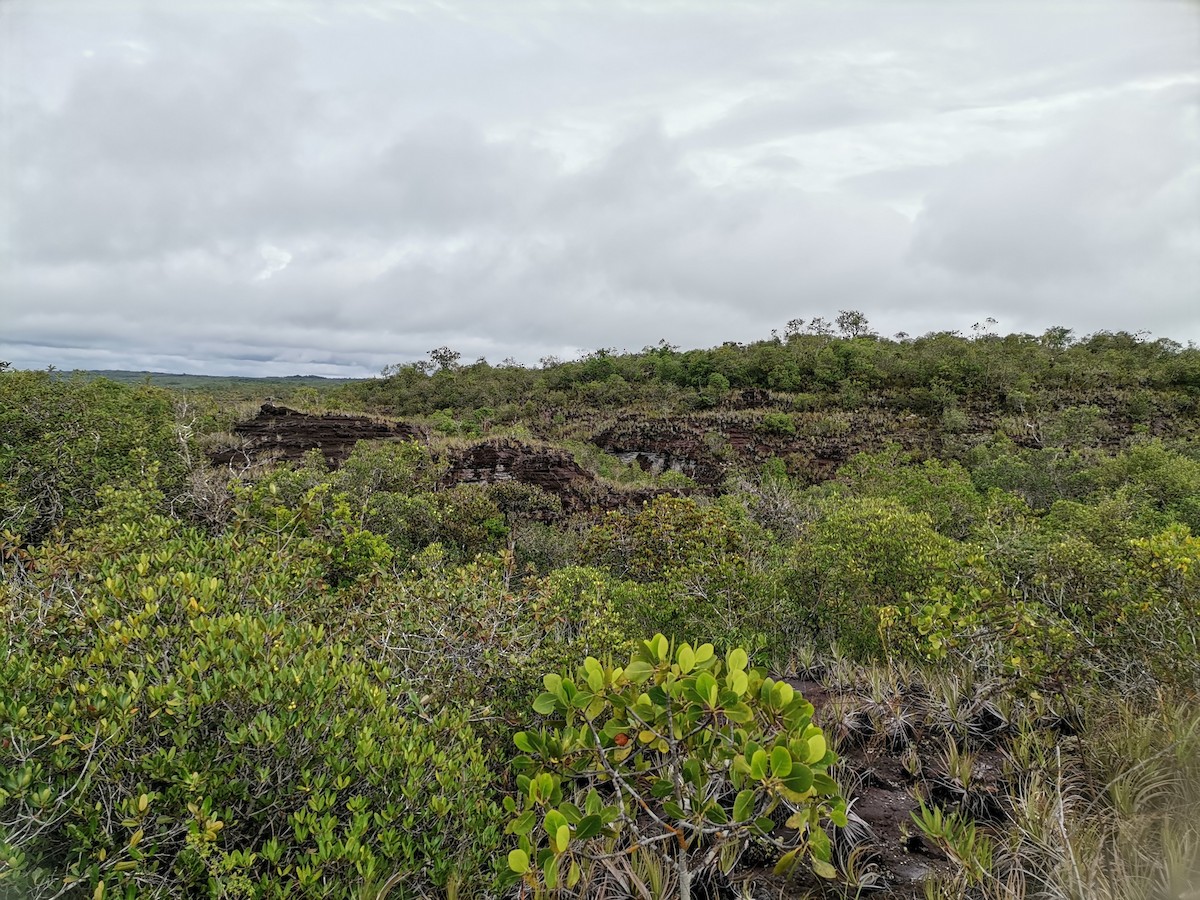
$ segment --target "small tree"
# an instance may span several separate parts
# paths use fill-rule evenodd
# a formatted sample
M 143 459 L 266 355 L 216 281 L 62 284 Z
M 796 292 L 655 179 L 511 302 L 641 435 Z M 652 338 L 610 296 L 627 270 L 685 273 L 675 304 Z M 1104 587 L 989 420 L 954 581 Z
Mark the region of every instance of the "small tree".
M 436 366 L 437 371 L 448 371 L 453 372 L 460 368 L 461 353 L 453 350 L 445 346 L 443 346 L 430 351 L 429 352 L 430 361 Z
M 834 878 L 829 839 L 819 824 L 823 817 L 845 826 L 845 803 L 827 770 L 835 759 L 820 728 L 811 723 L 813 707 L 787 684 L 748 667 L 747 652 L 737 647 L 720 659 L 711 644 L 674 646 L 661 634 L 641 643 L 625 668 L 608 666 L 588 656 L 574 679 L 545 675 L 545 691 L 534 702 L 535 711 L 558 718 L 555 729 L 517 733 L 515 742 L 525 755 L 517 759 L 519 798 L 504 801 L 513 817 L 507 829 L 519 842 L 508 858 L 509 870 L 537 895 L 576 887 L 589 864 L 638 852 L 658 853 L 673 868 L 681 900 L 688 900 L 695 876 L 716 869 L 729 872 L 751 839 L 767 842 L 782 853 L 776 872 L 789 871 L 807 852 L 818 875 Z M 777 834 L 777 824 L 785 819 L 787 831 Z
M 836 318 L 836 324 L 842 335 L 848 338 L 854 338 L 866 336 L 872 334 L 867 318 L 862 312 L 855 310 L 841 310 Z

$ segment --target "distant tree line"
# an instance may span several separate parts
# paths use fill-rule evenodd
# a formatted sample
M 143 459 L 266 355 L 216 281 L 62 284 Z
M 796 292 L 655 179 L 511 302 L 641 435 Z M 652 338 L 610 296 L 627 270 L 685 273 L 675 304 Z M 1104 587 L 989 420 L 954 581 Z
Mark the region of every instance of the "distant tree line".
M 431 351 L 427 360 L 389 366 L 378 379 L 348 385 L 335 394 L 340 400 L 409 415 L 517 404 L 617 406 L 651 403 L 677 410 L 719 406 L 733 391 L 755 389 L 796 396 L 799 403 L 834 403 L 846 408 L 877 404 L 923 412 L 941 410 L 949 400 L 1002 404 L 1017 410 L 1033 394 L 1046 391 L 1089 392 L 1183 390 L 1193 395 L 1200 387 L 1200 349 L 1164 338 L 1150 340 L 1142 333 L 1102 331 L 1076 340 L 1070 329 L 1054 326 L 1041 335 L 993 333 L 994 318 L 975 325 L 971 335 L 940 331 L 913 338 L 902 333 L 887 339 L 876 334 L 861 311 L 841 311 L 833 321 L 793 319 L 767 339 L 745 344 L 728 342 L 714 348 L 683 350 L 665 340 L 634 353 L 601 347 L 572 362 L 546 357 L 538 367 L 525 367 L 509 360 L 495 366 L 483 358 L 464 364 L 461 354 L 445 346 Z

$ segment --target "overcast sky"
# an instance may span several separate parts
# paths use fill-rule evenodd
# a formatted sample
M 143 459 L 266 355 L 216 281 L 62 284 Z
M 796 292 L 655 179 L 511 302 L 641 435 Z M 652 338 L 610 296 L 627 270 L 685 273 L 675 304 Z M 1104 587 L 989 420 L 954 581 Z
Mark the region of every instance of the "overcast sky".
M 1059 323 L 1084 334 L 1108 328 L 1200 342 L 1200 3 L 1159 0 L 1116 2 L 816 2 L 404 2 L 0 0 L 0 357 L 20 367 L 119 368 L 201 373 L 365 375 L 447 344 L 469 358 L 536 360 L 604 347 L 637 349 L 663 338 L 687 348 L 761 339 L 790 320 L 860 309 L 880 333 L 962 330 L 991 315 L 1002 332 L 1040 332 Z

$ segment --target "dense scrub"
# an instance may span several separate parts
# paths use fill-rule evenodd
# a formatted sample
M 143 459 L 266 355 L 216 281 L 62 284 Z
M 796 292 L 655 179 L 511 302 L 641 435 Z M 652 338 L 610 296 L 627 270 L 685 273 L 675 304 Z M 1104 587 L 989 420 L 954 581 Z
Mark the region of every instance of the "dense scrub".
M 1158 423 L 1197 413 L 1195 389 L 1200 388 L 1200 350 L 1164 339 L 1149 341 L 1133 334 L 1101 332 L 1075 341 L 1067 329 L 1055 328 L 1040 336 L 938 333 L 916 338 L 898 335 L 890 340 L 871 333 L 864 319 L 837 332 L 817 319 L 804 331 L 800 322 L 766 341 L 684 351 L 664 341 L 634 353 L 601 348 L 576 361 L 543 360 L 540 369 L 478 360 L 468 364 L 447 347 L 430 352 L 430 360 L 389 367 L 380 379 L 349 384 L 333 393 L 344 402 L 389 410 L 400 415 L 430 415 L 445 410 L 469 429 L 496 422 L 512 422 L 547 409 L 551 417 L 576 408 L 626 408 L 643 404 L 676 412 L 719 407 L 743 390 L 766 391 L 777 396 L 779 408 L 799 411 L 824 406 L 851 409 L 880 406 L 938 416 L 948 432 L 965 427 L 974 413 L 1030 415 L 1069 406 L 1085 408 L 1093 406 L 1150 429 Z M 1089 441 L 1086 429 L 1067 439 Z
M 1125 335 L 877 339 L 849 319 L 843 336 L 798 331 L 748 347 L 599 355 L 538 370 L 461 364 L 448 352 L 320 401 L 419 414 L 431 442 L 362 443 L 335 472 L 317 452 L 298 465 L 212 470 L 202 461 L 233 413 L 209 398 L 39 373 L 0 371 L 0 891 L 19 896 L 493 896 L 520 891 L 640 897 L 726 888 L 796 848 L 789 890 L 842 893 L 874 884 L 936 896 L 1178 897 L 1200 878 L 1200 832 L 1185 812 L 1198 797 L 1200 721 L 1200 465 L 1196 350 Z M 572 510 L 522 482 L 453 483 L 446 455 L 474 435 L 504 433 L 562 440 L 602 480 L 664 491 L 629 511 Z M 711 439 L 724 479 L 698 491 L 690 478 L 622 463 L 590 441 L 622 403 L 636 416 L 733 416 L 758 443 L 741 455 Z M 914 448 L 885 441 L 818 474 L 761 450 L 866 406 L 920 420 L 936 439 Z M 903 831 L 850 815 L 884 780 L 913 812 Z M 907 882 L 890 863 L 912 843 L 926 868 Z M 821 694 L 814 708 L 793 689 Z

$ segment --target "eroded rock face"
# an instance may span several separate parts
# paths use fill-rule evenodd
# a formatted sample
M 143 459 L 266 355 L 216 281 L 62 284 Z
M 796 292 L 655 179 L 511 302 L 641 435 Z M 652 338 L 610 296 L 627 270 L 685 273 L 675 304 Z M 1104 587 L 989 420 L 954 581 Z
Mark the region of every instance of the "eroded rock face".
M 719 449 L 706 444 L 704 430 L 689 428 L 681 422 L 670 420 L 652 420 L 628 418 L 596 435 L 592 440 L 595 445 L 628 463 L 635 462 L 644 470 L 656 474 L 671 471 L 679 472 L 693 479 L 698 485 L 711 488 L 720 485 L 726 474 L 726 463 L 718 455 Z
M 663 491 L 659 489 L 619 490 L 600 482 L 565 451 L 509 439 L 488 439 L 460 449 L 443 452 L 448 468 L 443 480 L 444 485 L 516 482 L 537 487 L 558 498 L 564 513 L 635 508 Z M 234 433 L 245 442 L 241 447 L 224 449 L 209 455 L 213 465 L 243 466 L 260 461 L 298 462 L 313 448 L 320 450 L 330 468 L 336 468 L 349 457 L 358 440 L 428 440 L 426 432 L 408 423 L 383 421 L 361 416 L 339 415 L 312 415 L 266 403 L 255 418 L 235 426 Z
M 672 470 L 688 476 L 708 492 L 719 492 L 727 475 L 740 467 L 757 467 L 773 457 L 785 459 L 792 474 L 814 482 L 831 478 L 837 469 L 859 451 L 875 452 L 893 442 L 920 455 L 929 454 L 936 436 L 922 419 L 912 416 L 899 416 L 886 410 L 865 410 L 848 413 L 799 412 L 788 415 L 783 431 L 768 427 L 761 410 L 652 418 L 629 414 L 598 430 L 590 440 L 598 447 L 655 474 Z
M 450 483 L 467 483 L 488 484 L 516 481 L 535 486 L 554 494 L 563 494 L 594 482 L 594 476 L 577 464 L 568 453 L 548 448 L 536 448 L 518 441 L 499 439 L 478 443 L 454 454 L 451 459 L 447 479 Z
M 319 449 L 330 467 L 336 468 L 347 459 L 358 440 L 424 440 L 427 436 L 419 429 L 409 424 L 381 421 L 363 416 L 341 415 L 312 415 L 265 402 L 256 417 L 235 427 L 234 434 L 245 442 L 242 447 L 223 449 L 209 456 L 214 465 L 243 466 L 261 460 L 299 461 L 311 449 Z
M 507 482 L 517 482 L 537 487 L 558 498 L 564 511 L 568 513 L 597 509 L 635 508 L 663 491 L 659 490 L 615 490 L 599 482 L 593 474 L 579 465 L 567 452 L 553 448 L 536 446 L 510 439 L 491 439 L 449 454 L 449 468 L 445 477 L 446 484 L 497 484 Z

